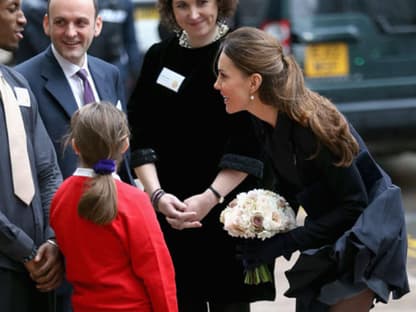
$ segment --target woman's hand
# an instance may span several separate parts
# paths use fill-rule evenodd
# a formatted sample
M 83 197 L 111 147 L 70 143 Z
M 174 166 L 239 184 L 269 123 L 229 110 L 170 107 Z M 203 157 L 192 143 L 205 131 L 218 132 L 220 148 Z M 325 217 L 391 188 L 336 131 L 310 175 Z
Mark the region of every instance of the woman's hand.
M 204 192 L 187 198 L 184 202 L 186 205 L 186 211 L 191 211 L 195 212 L 195 220 L 202 221 L 202 219 L 206 217 L 213 207 L 215 207 L 218 203 L 218 199 L 209 189 Z
M 292 253 L 298 248 L 297 245 L 289 233 L 281 233 L 273 236 L 273 237 L 262 240 L 256 238 L 252 239 L 244 239 L 240 244 L 236 246 L 237 250 L 237 258 L 243 261 L 243 263 L 246 269 L 253 269 L 264 263 L 273 263 L 277 257 L 284 256 L 288 261 L 290 258 Z
M 202 226 L 202 225 L 196 217 L 196 212 L 187 210 L 187 205 L 181 201 L 175 196 L 169 193 L 165 193 L 158 201 L 158 210 L 165 216 L 167 221 L 171 226 L 173 228 L 179 230 L 190 228 L 198 228 Z

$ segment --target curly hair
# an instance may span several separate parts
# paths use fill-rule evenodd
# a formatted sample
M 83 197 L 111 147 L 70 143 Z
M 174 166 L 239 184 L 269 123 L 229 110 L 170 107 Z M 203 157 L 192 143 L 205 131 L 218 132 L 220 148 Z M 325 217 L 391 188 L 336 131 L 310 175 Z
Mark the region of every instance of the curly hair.
M 161 23 L 169 29 L 172 30 L 176 30 L 180 29 L 180 28 L 176 21 L 173 10 L 172 4 L 172 0 L 158 0 L 157 7 L 159 12 L 160 18 Z M 218 10 L 218 16 L 217 20 L 222 21 L 234 15 L 238 4 L 238 0 L 214 0 L 217 2 Z

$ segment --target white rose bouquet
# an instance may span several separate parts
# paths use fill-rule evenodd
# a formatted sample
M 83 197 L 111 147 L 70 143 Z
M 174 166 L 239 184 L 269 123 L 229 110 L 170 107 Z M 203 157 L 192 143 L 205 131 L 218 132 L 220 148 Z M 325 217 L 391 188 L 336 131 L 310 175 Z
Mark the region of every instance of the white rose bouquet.
M 220 220 L 224 225 L 224 229 L 233 237 L 249 238 L 257 238 L 263 240 L 269 238 L 278 233 L 286 232 L 296 227 L 296 217 L 294 211 L 283 197 L 271 191 L 260 189 L 255 189 L 248 192 L 239 193 L 228 205 L 221 213 Z M 268 282 L 272 280 L 272 276 L 267 266 L 264 264 L 252 270 L 246 271 L 245 280 L 245 284 L 258 284 L 262 282 Z

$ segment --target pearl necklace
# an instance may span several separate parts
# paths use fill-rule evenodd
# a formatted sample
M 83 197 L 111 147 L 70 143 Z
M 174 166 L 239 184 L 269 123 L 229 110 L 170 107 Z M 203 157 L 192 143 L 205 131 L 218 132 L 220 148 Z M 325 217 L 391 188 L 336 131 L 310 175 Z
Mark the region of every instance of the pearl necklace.
M 228 32 L 229 28 L 226 24 L 222 23 L 218 23 L 216 28 L 215 35 L 215 36 L 212 42 L 214 42 L 220 39 L 221 38 Z M 184 30 L 180 33 L 179 40 L 179 45 L 185 48 L 192 48 L 192 47 L 189 41 L 189 37 L 186 31 Z

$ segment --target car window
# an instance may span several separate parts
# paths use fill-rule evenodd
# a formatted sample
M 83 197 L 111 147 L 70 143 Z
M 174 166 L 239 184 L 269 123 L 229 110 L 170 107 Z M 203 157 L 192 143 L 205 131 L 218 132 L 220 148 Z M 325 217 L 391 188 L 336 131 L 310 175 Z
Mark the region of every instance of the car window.
M 259 0 L 240 0 L 237 9 L 235 17 L 235 25 L 233 25 L 237 27 L 242 26 L 250 26 L 257 27 L 261 25 L 264 21 L 265 17 L 267 16 L 267 12 L 269 1 Z
M 249 20 L 252 24 L 263 29 L 279 39 L 286 51 L 292 54 L 301 67 L 308 87 L 331 100 L 370 144 L 373 151 L 392 150 L 403 147 L 403 142 L 414 142 L 414 132 L 416 104 L 416 0 L 260 0 L 262 6 L 248 7 L 249 0 L 240 0 L 246 22 L 251 12 L 255 12 L 258 20 Z
M 295 0 L 290 2 L 293 9 L 291 10 L 294 19 L 304 18 L 310 16 L 318 14 L 347 13 L 348 12 L 363 13 L 373 18 L 376 23 L 380 25 L 385 32 L 394 31 L 399 32 L 412 31 L 416 32 L 416 0 L 351 0 Z

